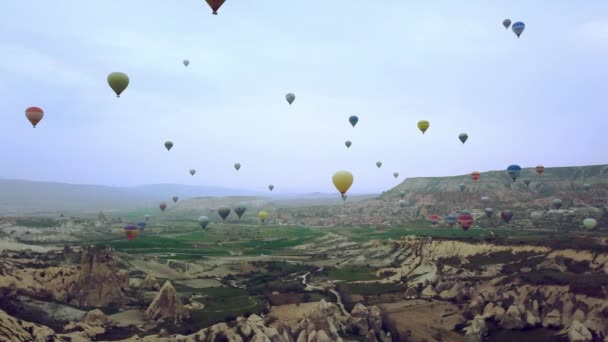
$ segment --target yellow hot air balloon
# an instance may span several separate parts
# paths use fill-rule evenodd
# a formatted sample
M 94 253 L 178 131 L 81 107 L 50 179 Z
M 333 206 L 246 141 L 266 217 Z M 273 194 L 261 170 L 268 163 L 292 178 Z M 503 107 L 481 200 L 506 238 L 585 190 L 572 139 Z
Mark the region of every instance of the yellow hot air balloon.
M 350 172 L 346 171 L 337 171 L 333 176 L 332 180 L 334 185 L 339 192 L 343 195 L 345 194 L 352 185 L 354 180 L 353 176 Z
M 264 223 L 265 219 L 267 218 L 268 214 L 266 211 L 260 211 L 258 215 L 262 223 Z
M 424 134 L 428 128 L 429 128 L 430 124 L 427 120 L 420 120 L 417 125 L 420 131 Z

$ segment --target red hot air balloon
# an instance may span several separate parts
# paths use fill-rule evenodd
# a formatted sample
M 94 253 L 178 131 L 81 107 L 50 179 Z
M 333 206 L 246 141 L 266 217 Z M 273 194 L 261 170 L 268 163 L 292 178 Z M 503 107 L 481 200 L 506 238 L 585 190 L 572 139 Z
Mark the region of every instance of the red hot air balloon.
M 44 115 L 44 113 L 42 109 L 38 107 L 28 107 L 25 112 L 26 118 L 30 121 L 33 126 L 33 128 L 35 128 L 37 124 L 41 121 Z
M 471 227 L 474 222 L 474 221 L 473 217 L 469 214 L 468 213 L 464 213 L 458 216 L 458 222 L 462 229 L 466 231 L 467 230 Z
M 225 1 L 226 0 L 206 0 L 206 1 L 213 11 L 213 15 L 217 15 L 218 14 L 217 12 L 221 6 L 222 6 Z
M 472 178 L 474 181 L 478 181 L 478 180 L 480 177 L 480 173 L 476 171 L 471 174 Z
M 162 202 L 161 204 L 160 202 L 159 208 L 162 209 L 160 210 L 164 212 L 164 210 L 165 210 L 167 206 L 166 203 Z
M 439 216 L 436 214 L 434 214 L 430 216 L 430 220 L 432 224 L 437 224 L 439 220 Z
M 136 238 L 138 231 L 138 227 L 135 225 L 131 224 L 124 227 L 124 231 L 126 236 L 128 240 L 132 240 Z
M 544 166 L 540 165 L 538 166 L 536 166 L 535 170 L 538 175 L 541 175 L 544 171 Z

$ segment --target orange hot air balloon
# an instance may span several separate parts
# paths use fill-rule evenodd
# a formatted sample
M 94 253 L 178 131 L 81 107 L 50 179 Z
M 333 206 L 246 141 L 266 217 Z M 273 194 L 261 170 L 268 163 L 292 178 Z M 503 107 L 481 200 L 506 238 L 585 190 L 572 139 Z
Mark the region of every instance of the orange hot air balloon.
M 544 166 L 540 165 L 538 166 L 536 166 L 535 170 L 538 175 L 541 175 L 544 171 Z
M 217 12 L 221 6 L 222 6 L 225 1 L 226 0 L 206 0 L 206 1 L 213 11 L 212 15 L 216 15 L 218 14 Z
M 472 178 L 474 181 L 478 181 L 480 177 L 480 173 L 476 171 L 471 174 Z
M 33 128 L 35 128 L 37 124 L 41 121 L 44 115 L 44 113 L 42 109 L 38 107 L 30 107 L 25 110 L 25 112 L 26 118 L 30 121 L 33 126 Z

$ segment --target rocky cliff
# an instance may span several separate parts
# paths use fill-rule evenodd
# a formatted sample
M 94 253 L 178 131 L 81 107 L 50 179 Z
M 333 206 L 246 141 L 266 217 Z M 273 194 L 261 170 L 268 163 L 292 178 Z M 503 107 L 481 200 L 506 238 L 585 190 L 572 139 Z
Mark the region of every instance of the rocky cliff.
M 184 306 L 171 282 L 167 280 L 164 284 L 155 298 L 146 310 L 144 315 L 147 319 L 154 320 L 165 320 L 167 319 L 180 320 L 189 316 L 188 312 L 184 307 Z

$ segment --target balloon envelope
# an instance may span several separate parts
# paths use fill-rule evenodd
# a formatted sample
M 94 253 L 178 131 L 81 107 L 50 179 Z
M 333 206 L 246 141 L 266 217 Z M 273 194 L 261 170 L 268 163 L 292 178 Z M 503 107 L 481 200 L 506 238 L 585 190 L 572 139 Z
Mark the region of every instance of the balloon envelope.
M 439 216 L 436 214 L 432 214 L 430 217 L 430 222 L 431 220 L 432 224 L 436 224 L 439 220 Z
M 562 200 L 560 199 L 554 199 L 552 202 L 553 207 L 556 209 L 560 209 L 562 206 Z
M 399 201 L 399 206 L 402 208 L 406 206 L 406 202 L 402 199 L 400 200 Z
M 178 200 L 178 196 L 173 196 L 172 199 L 175 204 Z
M 446 223 L 451 227 L 452 227 L 457 223 L 458 219 L 458 217 L 454 215 L 448 215 L 445 219 Z
M 258 216 L 262 223 L 264 222 L 268 215 L 269 214 L 265 211 L 260 211 L 258 214 Z
M 237 171 L 241 168 L 241 164 L 240 163 L 236 163 L 235 162 L 234 167 Z
M 394 172 L 393 174 L 394 178 L 398 178 L 399 177 L 399 173 L 398 172 Z
M 164 144 L 164 145 L 168 151 L 173 147 L 173 143 L 170 141 L 166 141 Z
M 487 217 L 491 217 L 494 211 L 492 208 L 485 208 L 484 210 L 484 214 L 485 213 Z
M 107 81 L 112 90 L 116 93 L 117 97 L 119 97 L 129 85 L 129 77 L 125 73 L 119 72 L 112 72 L 107 76 Z
M 209 218 L 206 216 L 201 216 L 198 218 L 198 222 L 202 229 L 206 229 L 210 222 Z
M 505 210 L 501 211 L 501 217 L 507 224 L 511 220 L 513 216 L 513 212 L 510 210 Z
M 468 138 L 468 134 L 464 133 L 461 133 L 459 136 L 459 140 L 464 144 L 467 140 Z
M 507 167 L 507 172 L 514 182 L 515 182 L 518 177 L 520 176 L 521 171 L 521 167 L 518 165 L 511 165 Z
M 218 14 L 217 12 L 221 6 L 222 6 L 225 1 L 226 0 L 206 0 L 206 1 L 211 8 L 213 12 L 212 13 L 213 15 L 217 15 Z
M 513 32 L 517 35 L 518 39 L 525 29 L 525 24 L 522 22 L 515 22 L 517 23 L 513 23 L 512 28 Z
M 353 115 L 349 117 L 349 121 L 354 128 L 356 124 L 357 124 L 359 119 L 358 118 L 358 117 Z
M 141 221 L 137 223 L 137 227 L 140 233 L 143 232 L 147 224 L 145 223 L 147 222 Z
M 167 206 L 166 203 L 162 202 L 161 204 L 160 202 L 159 208 L 162 209 L 160 210 L 164 212 L 164 210 L 165 210 Z
M 339 194 L 345 194 L 352 185 L 354 180 L 352 173 L 343 170 L 335 173 L 332 178 L 332 181 L 337 190 L 341 193 Z
M 586 183 L 586 184 L 583 185 L 584 190 L 587 191 L 591 189 L 591 185 Z
M 196 173 L 196 170 L 194 169 L 190 169 L 189 172 L 192 176 Z
M 345 144 L 348 149 L 352 144 L 352 142 L 350 141 L 345 141 Z
M 188 59 L 184 59 L 183 62 L 184 66 L 189 67 L 187 66 L 191 63 L 190 62 Z
M 474 222 L 474 218 L 468 213 L 461 213 L 458 217 L 458 222 L 462 229 L 466 231 L 467 230 L 471 227 Z
M 466 184 L 462 183 L 460 183 L 459 186 L 460 191 L 463 192 L 465 190 L 466 186 Z
M 535 172 L 539 175 L 541 175 L 544 171 L 545 170 L 544 166 L 540 165 L 539 165 L 535 167 Z
M 25 110 L 26 119 L 27 118 L 33 126 L 33 128 L 35 128 L 37 124 L 41 121 L 44 115 L 44 113 L 42 109 L 38 107 L 30 107 Z
M 295 101 L 295 94 L 291 93 L 287 93 L 285 97 L 287 101 L 290 105 Z
M 526 179 L 523 181 L 526 186 L 529 187 L 529 186 L 531 182 L 531 181 L 530 179 Z
M 274 187 L 275 186 L 271 184 L 269 185 L 268 186 L 269 190 L 272 191 L 273 191 Z
M 379 169 L 382 165 L 382 162 L 378 161 L 377 160 L 376 165 Z
M 399 195 L 402 200 L 405 196 L 406 195 L 405 190 L 404 192 L 403 190 L 399 192 Z
M 472 178 L 474 181 L 478 181 L 478 180 L 480 177 L 480 173 L 476 171 L 471 174 Z
M 502 24 L 504 24 L 502 25 L 506 28 L 504 29 L 508 29 L 511 24 L 511 20 L 509 19 L 504 19 Z
M 124 232 L 128 240 L 132 240 L 136 237 L 138 232 L 138 227 L 135 225 L 131 224 L 124 227 Z
M 246 211 L 246 207 L 244 205 L 240 205 L 236 207 L 235 206 L 234 211 L 237 215 L 240 220 L 242 216 Z
M 417 125 L 420 131 L 424 134 L 430 126 L 430 123 L 426 120 L 420 120 Z
M 231 209 L 226 207 L 221 207 L 223 208 L 219 208 L 217 212 L 218 212 L 218 214 L 222 219 L 224 222 L 226 219 L 229 215 L 231 211 Z
M 587 218 L 583 221 L 584 226 L 588 229 L 592 229 L 596 227 L 597 226 L 597 222 L 595 219 L 591 218 Z

